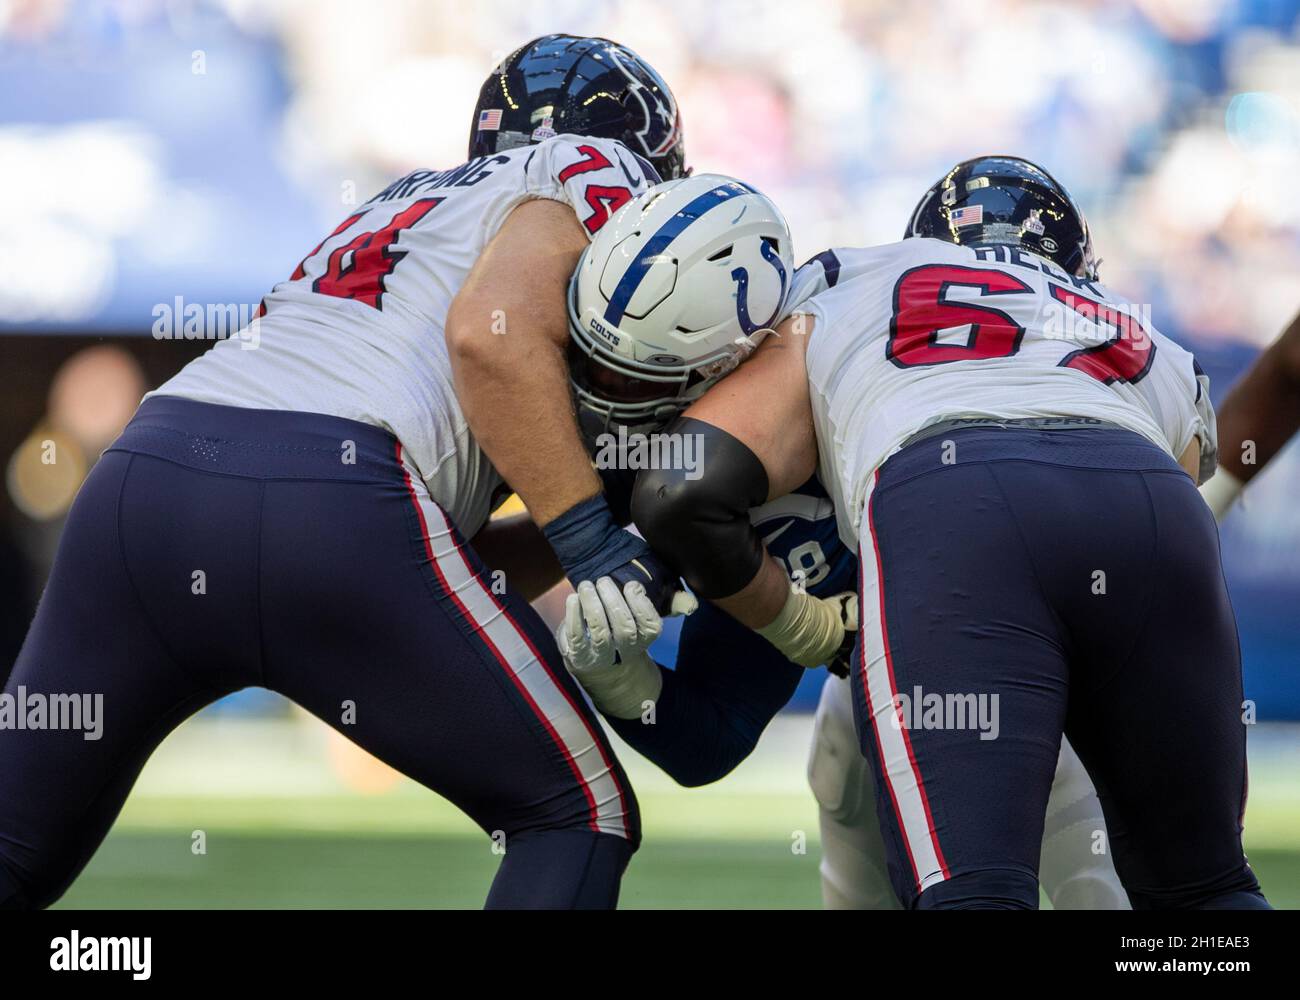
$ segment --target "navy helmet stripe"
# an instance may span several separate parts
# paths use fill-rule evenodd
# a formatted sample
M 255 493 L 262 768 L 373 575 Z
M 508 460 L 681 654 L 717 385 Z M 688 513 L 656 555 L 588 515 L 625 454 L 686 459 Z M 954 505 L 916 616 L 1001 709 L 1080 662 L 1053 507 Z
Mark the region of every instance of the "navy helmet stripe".
M 729 183 L 714 188 L 700 195 L 674 213 L 644 245 L 637 257 L 625 272 L 612 294 L 603 319 L 614 326 L 620 322 L 633 295 L 648 271 L 654 259 L 666 250 L 673 240 L 706 212 L 732 198 L 749 192 L 741 185 Z

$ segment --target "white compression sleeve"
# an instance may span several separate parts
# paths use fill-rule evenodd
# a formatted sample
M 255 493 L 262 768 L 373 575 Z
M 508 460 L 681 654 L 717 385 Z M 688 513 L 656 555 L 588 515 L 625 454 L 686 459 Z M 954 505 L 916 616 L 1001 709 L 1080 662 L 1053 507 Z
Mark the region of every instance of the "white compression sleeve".
M 1200 487 L 1201 494 L 1218 520 L 1222 519 L 1245 487 L 1243 482 L 1223 468 L 1219 468 L 1211 478 Z

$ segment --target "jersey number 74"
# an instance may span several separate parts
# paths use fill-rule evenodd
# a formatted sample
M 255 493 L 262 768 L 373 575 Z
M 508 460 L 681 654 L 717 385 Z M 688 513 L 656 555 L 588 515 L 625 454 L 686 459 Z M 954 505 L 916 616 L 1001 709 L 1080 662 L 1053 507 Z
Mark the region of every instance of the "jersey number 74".
M 311 282 L 313 292 L 359 301 L 381 311 L 386 279 L 407 252 L 393 249 L 402 232 L 420 221 L 443 200 L 441 196 L 417 200 L 391 217 L 386 224 L 374 230 L 361 232 L 346 243 L 328 251 L 322 273 Z M 376 210 L 372 208 L 350 215 L 297 265 L 289 280 L 296 281 L 305 277 L 308 263 L 320 253 L 325 244 L 351 227 L 366 214 Z

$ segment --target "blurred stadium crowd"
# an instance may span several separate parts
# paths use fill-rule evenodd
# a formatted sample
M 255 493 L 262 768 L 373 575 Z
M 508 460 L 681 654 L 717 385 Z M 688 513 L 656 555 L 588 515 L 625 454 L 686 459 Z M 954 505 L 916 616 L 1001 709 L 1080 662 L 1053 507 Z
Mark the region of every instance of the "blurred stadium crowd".
M 1075 193 L 1091 217 L 1106 282 L 1131 301 L 1149 304 L 1156 325 L 1196 351 L 1216 382 L 1216 395 L 1300 306 L 1300 4 L 1295 0 L 799 0 L 552 0 L 548 2 L 156 0 L 1 0 L 0 5 L 0 175 L 10 196 L 0 229 L 0 378 L 22 387 L 0 411 L 0 460 L 9 463 L 1 521 L 33 569 L 20 586 L 31 602 L 74 485 L 56 498 L 28 496 L 24 470 L 39 457 L 40 427 L 70 434 L 89 462 L 130 413 L 143 385 L 157 383 L 203 346 L 149 338 L 159 305 L 174 301 L 255 303 L 353 205 L 408 169 L 463 161 L 473 99 L 485 75 L 514 45 L 552 30 L 607 35 L 639 51 L 669 79 L 683 110 L 689 164 L 749 179 L 785 208 L 801 260 L 826 247 L 895 241 L 918 195 L 958 158 L 1007 151 L 1041 162 Z M 1252 489 L 1254 504 L 1225 527 L 1225 555 L 1242 622 L 1248 691 L 1263 686 L 1264 715 L 1300 717 L 1292 608 L 1300 590 L 1300 507 L 1292 500 L 1299 471 L 1294 449 Z M 121 346 L 83 357 L 81 339 L 108 335 Z M 38 344 L 40 334 L 63 334 L 57 357 Z
M 1290 195 L 1300 162 L 1300 31 L 1295 4 L 1273 0 L 1155 0 L 1054 3 L 1037 0 L 951 0 L 913 4 L 843 0 L 695 3 L 630 1 L 544 4 L 408 2 L 372 18 L 343 3 L 285 4 L 256 24 L 281 40 L 294 89 L 285 135 L 294 162 L 366 165 L 369 190 L 394 173 L 419 165 L 459 161 L 467 127 L 464 110 L 503 46 L 572 22 L 584 31 L 627 40 L 671 80 L 687 119 L 689 156 L 697 170 L 733 172 L 769 192 L 786 210 L 802 252 L 896 240 L 918 194 L 958 156 L 1010 150 L 1046 164 L 1091 208 L 1110 281 L 1187 336 L 1267 341 L 1300 303 L 1300 200 Z M 237 22 L 249 3 L 229 7 Z

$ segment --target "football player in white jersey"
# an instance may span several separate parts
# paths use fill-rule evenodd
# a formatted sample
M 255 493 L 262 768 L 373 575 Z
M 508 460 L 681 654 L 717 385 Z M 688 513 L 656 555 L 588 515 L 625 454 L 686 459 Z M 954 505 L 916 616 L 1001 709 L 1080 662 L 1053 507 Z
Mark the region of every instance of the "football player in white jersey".
M 584 253 L 570 290 L 572 335 L 578 359 L 571 372 L 581 423 L 598 427 L 615 418 L 624 426 L 660 428 L 657 412 L 698 399 L 707 384 L 702 374 L 743 358 L 728 332 L 728 314 L 750 316 L 747 352 L 770 330 L 752 317 L 771 323 L 780 318 L 789 269 L 789 236 L 777 208 L 735 186 L 698 176 L 657 187 L 618 212 Z M 683 624 L 674 670 L 665 670 L 644 652 L 659 630 L 658 615 L 643 596 L 598 579 L 570 598 L 557 638 L 566 663 L 619 736 L 684 786 L 700 786 L 720 779 L 749 755 L 771 717 L 788 701 L 805 670 L 737 621 L 707 605 Z M 824 900 L 831 908 L 890 908 L 898 905 L 887 877 L 885 851 L 876 820 L 870 772 L 857 747 L 846 673 L 827 678 L 818 713 L 809 779 L 821 807 Z M 1104 844 L 1104 822 L 1093 786 L 1076 755 L 1063 745 L 1044 830 L 1042 887 L 1056 908 L 1124 908 L 1128 905 Z M 815 476 L 796 491 L 750 511 L 769 553 L 792 569 L 812 597 L 831 597 L 856 588 L 857 553 L 844 545 L 835 528 L 834 508 Z M 803 267 L 794 282 L 803 298 L 826 286 L 828 254 Z M 657 390 L 630 399 L 618 394 L 626 385 L 608 377 L 616 372 Z M 636 283 L 625 310 L 619 293 Z M 654 704 L 653 725 L 642 724 L 649 704 Z
M 833 496 L 842 539 L 860 550 L 862 626 L 852 677 L 857 728 L 876 780 L 877 804 L 894 890 L 905 907 L 1036 907 L 1043 818 L 1064 730 L 1091 774 L 1102 802 L 1117 870 L 1134 907 L 1266 908 L 1240 847 L 1245 755 L 1235 623 L 1219 567 L 1216 526 L 1194 487 L 1214 468 L 1215 434 L 1204 382 L 1193 359 L 1099 283 L 1086 222 L 1066 191 L 1039 167 L 1011 157 L 984 157 L 957 165 L 923 197 L 901 244 L 824 254 L 825 288 L 801 304 L 746 364 L 692 406 L 673 430 L 702 437 L 709 459 L 703 475 L 690 480 L 670 469 L 641 474 L 632 505 L 638 526 L 698 592 L 768 638 L 793 661 L 811 665 L 833 659 L 847 635 L 841 605 L 792 590 L 786 572 L 758 545 L 747 511 L 817 475 Z
M 681 121 L 667 84 L 634 53 L 608 40 L 551 35 L 527 44 L 503 61 L 483 87 L 471 127 L 469 161 L 452 169 L 409 173 L 347 216 L 263 301 L 256 334 L 222 341 L 145 399 L 133 420 L 92 471 L 69 515 L 48 587 L 5 689 L 6 698 L 26 692 L 100 692 L 106 717 L 99 740 L 65 728 L 0 728 L 0 906 L 42 906 L 56 900 L 96 850 L 152 749 L 186 716 L 227 693 L 252 684 L 280 691 L 401 771 L 451 799 L 507 850 L 487 902 L 508 907 L 603 907 L 615 904 L 621 875 L 640 838 L 636 801 L 600 725 L 563 667 L 551 635 L 525 601 L 560 573 L 625 575 L 669 596 L 673 582 L 641 540 L 614 523 L 582 445 L 566 389 L 567 284 L 581 250 L 615 210 L 664 176 L 682 175 Z M 510 482 L 547 529 L 559 566 L 534 531 L 532 549 L 493 541 L 484 524 Z M 507 549 L 523 567 L 501 584 L 479 557 Z
M 824 902 L 828 908 L 873 908 L 895 904 L 885 871 L 885 853 L 874 808 L 873 780 L 866 762 L 856 750 L 850 686 L 846 679 L 830 677 L 821 692 L 808 768 L 809 780 L 819 803 L 822 854 L 821 869 Z M 1199 490 L 1220 522 L 1244 489 L 1300 429 L 1300 319 L 1296 317 L 1223 398 L 1216 412 L 1219 468 Z M 1055 908 L 1120 909 L 1128 905 L 1100 834 L 1105 825 L 1092 783 L 1077 756 L 1063 739 L 1062 754 L 1047 811 L 1040 879 Z M 826 274 L 821 260 L 813 260 L 797 282 L 823 288 Z

